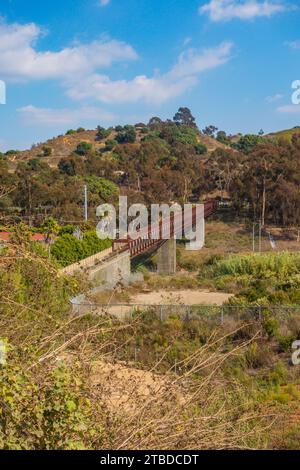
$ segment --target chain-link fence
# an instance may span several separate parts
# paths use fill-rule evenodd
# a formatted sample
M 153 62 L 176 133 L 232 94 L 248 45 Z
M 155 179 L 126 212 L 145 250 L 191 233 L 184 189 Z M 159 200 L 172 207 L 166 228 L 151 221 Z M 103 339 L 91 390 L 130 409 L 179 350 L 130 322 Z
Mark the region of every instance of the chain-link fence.
M 213 322 L 217 324 L 223 324 L 226 320 L 247 321 L 258 321 L 270 316 L 274 317 L 281 321 L 296 317 L 300 317 L 300 306 L 274 306 L 252 305 L 248 306 L 242 305 L 225 305 L 221 306 L 213 305 L 184 305 L 180 304 L 168 305 L 150 305 L 128 304 L 114 304 L 104 305 L 85 301 L 80 303 L 80 299 L 72 300 L 72 313 L 75 315 L 91 314 L 96 315 L 109 315 L 123 321 L 132 319 L 137 316 L 154 315 L 162 321 L 166 321 L 171 317 L 177 317 L 185 321 L 193 320 Z

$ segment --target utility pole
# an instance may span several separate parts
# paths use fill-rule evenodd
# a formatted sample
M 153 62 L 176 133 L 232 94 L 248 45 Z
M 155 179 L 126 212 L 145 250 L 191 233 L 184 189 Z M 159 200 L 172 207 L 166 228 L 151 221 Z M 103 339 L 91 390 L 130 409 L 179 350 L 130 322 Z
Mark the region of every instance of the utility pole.
M 261 254 L 262 250 L 262 223 L 260 220 L 259 225 L 259 251 Z
M 253 240 L 253 251 L 255 254 L 255 225 L 257 224 L 253 223 L 253 236 L 252 234 Z
M 84 214 L 85 220 L 87 223 L 88 219 L 88 189 L 86 184 L 84 187 Z

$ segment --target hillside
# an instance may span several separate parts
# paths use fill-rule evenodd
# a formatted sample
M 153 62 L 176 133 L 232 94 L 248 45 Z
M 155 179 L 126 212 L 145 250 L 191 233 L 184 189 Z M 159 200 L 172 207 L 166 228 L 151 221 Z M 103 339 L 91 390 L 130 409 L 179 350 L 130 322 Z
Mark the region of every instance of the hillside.
M 276 132 L 268 134 L 268 136 L 266 137 L 274 138 L 277 140 L 283 138 L 288 140 L 291 141 L 293 135 L 298 134 L 300 135 L 300 126 L 295 126 L 294 128 L 283 130 Z
M 58 136 L 36 145 L 30 149 L 13 154 L 8 157 L 11 169 L 15 169 L 19 161 L 27 161 L 33 158 L 38 158 L 42 157 L 44 162 L 48 164 L 53 168 L 57 167 L 59 162 L 62 158 L 66 158 L 71 154 L 76 151 L 77 146 L 82 142 L 86 142 L 92 145 L 92 149 L 97 152 L 98 152 L 104 149 L 107 141 L 114 140 L 117 134 L 117 133 L 113 128 L 110 134 L 102 140 L 97 139 L 97 130 L 85 130 L 68 135 L 67 134 Z M 226 146 L 215 139 L 203 134 L 199 132 L 198 142 L 202 143 L 206 146 L 209 154 L 218 148 L 226 148 Z M 145 135 L 139 127 L 135 127 L 136 131 L 136 141 L 139 145 Z M 45 148 L 51 149 L 51 155 L 47 156 L 43 156 Z

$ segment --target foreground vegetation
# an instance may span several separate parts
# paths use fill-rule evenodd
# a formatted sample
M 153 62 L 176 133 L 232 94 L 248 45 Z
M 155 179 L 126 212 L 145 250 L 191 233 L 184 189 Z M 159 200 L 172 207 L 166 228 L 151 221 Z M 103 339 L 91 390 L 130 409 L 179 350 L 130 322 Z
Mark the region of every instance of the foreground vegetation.
M 163 321 L 150 313 L 137 315 L 127 322 L 120 322 L 115 318 L 84 315 L 77 317 L 69 316 L 69 297 L 78 292 L 79 282 L 58 276 L 55 266 L 37 252 L 35 247 L 22 240 L 18 244 L 11 247 L 0 257 L 1 336 L 7 345 L 7 363 L 1 366 L 0 386 L 0 444 L 3 449 L 85 449 L 116 448 L 120 449 L 257 448 L 287 448 L 296 446 L 295 439 L 297 432 L 292 419 L 298 412 L 298 369 L 290 366 L 290 349 L 279 340 L 287 331 L 286 323 L 274 323 L 275 319 L 266 317 L 263 322 L 228 318 L 222 326 L 210 321 L 185 321 L 173 314 Z M 256 274 L 261 261 L 245 262 L 241 263 L 220 261 L 213 268 L 222 275 L 231 270 Z M 288 334 L 299 337 L 299 323 L 294 320 Z M 282 269 L 283 261 L 269 260 L 268 269 Z M 289 273 L 293 274 L 295 262 L 288 261 Z M 120 389 L 120 397 L 112 401 L 117 385 Z M 127 407 L 121 401 L 122 395 L 128 396 Z

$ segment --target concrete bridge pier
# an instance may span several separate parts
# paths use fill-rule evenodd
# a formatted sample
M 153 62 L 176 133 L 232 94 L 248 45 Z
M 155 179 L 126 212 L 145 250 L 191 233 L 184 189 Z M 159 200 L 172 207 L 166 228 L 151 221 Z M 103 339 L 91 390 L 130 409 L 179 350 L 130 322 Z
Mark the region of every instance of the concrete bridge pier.
M 177 269 L 176 256 L 176 238 L 172 238 L 165 241 L 165 243 L 159 248 L 158 253 L 158 257 L 157 268 L 158 274 L 163 275 L 170 275 L 175 274 Z

